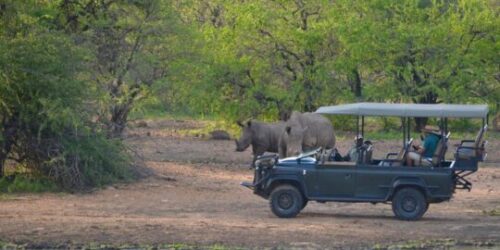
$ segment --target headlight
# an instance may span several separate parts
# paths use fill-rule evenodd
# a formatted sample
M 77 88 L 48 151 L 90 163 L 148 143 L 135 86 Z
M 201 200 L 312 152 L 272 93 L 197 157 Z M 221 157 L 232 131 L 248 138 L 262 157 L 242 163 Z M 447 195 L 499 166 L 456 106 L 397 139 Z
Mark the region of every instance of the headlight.
M 256 160 L 255 164 L 257 167 L 266 168 L 271 168 L 275 165 L 276 161 L 276 157 L 263 157 L 257 160 Z

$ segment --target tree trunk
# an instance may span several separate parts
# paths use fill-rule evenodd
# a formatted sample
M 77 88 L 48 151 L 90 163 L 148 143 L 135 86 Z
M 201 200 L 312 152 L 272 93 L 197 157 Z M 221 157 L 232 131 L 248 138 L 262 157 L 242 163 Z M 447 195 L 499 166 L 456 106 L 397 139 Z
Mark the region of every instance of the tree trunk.
M 306 57 L 306 61 L 305 64 L 306 66 L 303 71 L 304 82 L 303 80 L 305 96 L 304 111 L 307 112 L 314 112 L 316 109 L 314 102 L 316 96 L 316 92 L 319 91 L 317 87 L 315 89 L 314 83 L 311 79 L 315 74 L 315 57 L 312 51 L 310 50 L 306 50 L 305 53 Z
M 420 98 L 419 98 L 417 103 L 426 104 L 437 104 L 438 95 L 433 92 L 429 92 L 424 96 Z M 420 132 L 427 124 L 428 118 L 426 117 L 416 117 L 414 118 L 415 122 L 415 132 Z
M 500 132 L 500 113 L 498 113 L 494 118 L 492 121 L 492 124 L 495 131 Z
M 3 129 L 2 135 L 3 139 L 0 143 L 0 177 L 4 177 L 4 168 L 7 158 L 10 153 L 13 146 L 15 142 L 15 138 L 17 134 L 19 124 L 18 121 L 18 115 L 14 114 L 10 119 L 5 117 L 2 123 Z
M 357 100 L 361 100 L 362 98 L 362 90 L 361 79 L 358 71 L 357 68 L 354 68 L 351 72 L 348 77 L 348 81 L 351 88 L 351 90 L 355 96 Z
M 308 79 L 307 78 L 304 82 L 304 90 L 306 97 L 305 95 L 304 110 L 306 112 L 313 112 L 315 111 L 315 107 L 313 103 L 314 101 L 314 95 L 313 91 L 314 91 L 312 82 Z
M 124 104 L 117 104 L 113 106 L 111 113 L 111 117 L 110 122 L 108 126 L 108 136 L 111 138 L 120 138 L 126 126 L 127 122 L 128 115 L 130 110 L 131 104 L 126 103 Z
M 278 112 L 279 120 L 283 121 L 287 121 L 290 117 L 292 112 L 292 109 L 286 105 L 283 104 L 283 102 L 276 102 L 278 110 Z

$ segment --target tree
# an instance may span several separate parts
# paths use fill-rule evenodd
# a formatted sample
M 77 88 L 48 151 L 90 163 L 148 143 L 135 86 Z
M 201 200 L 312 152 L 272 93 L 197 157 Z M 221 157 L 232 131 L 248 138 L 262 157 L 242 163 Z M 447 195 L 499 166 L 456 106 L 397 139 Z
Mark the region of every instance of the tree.
M 363 12 L 365 22 L 372 23 L 365 32 L 375 38 L 363 41 L 375 43 L 371 47 L 375 49 L 376 55 L 380 57 L 378 69 L 385 73 L 378 85 L 386 89 L 396 89 L 398 93 L 392 97 L 396 101 L 433 104 L 443 102 L 463 102 L 492 101 L 497 95 L 494 86 L 498 86 L 498 79 L 494 79 L 498 71 L 498 61 L 490 55 L 495 55 L 495 37 L 498 32 L 498 25 L 494 21 L 496 15 L 490 1 L 420 1 L 368 1 L 369 11 Z M 416 118 L 416 131 L 426 125 L 426 119 Z M 371 55 L 367 53 L 363 58 L 370 60 Z M 363 37 L 362 33 L 356 37 Z M 372 25 L 377 22 L 381 25 Z M 359 23 L 354 25 L 359 28 Z
M 278 114 L 283 120 L 292 109 L 314 111 L 319 104 L 338 95 L 338 90 L 333 86 L 331 73 L 328 67 L 336 52 L 335 38 L 327 33 L 328 16 L 324 13 L 329 1 L 262 1 L 258 2 L 252 1 L 235 2 L 229 1 L 202 1 L 197 4 L 193 3 L 178 10 L 183 13 L 185 22 L 197 24 L 204 37 L 202 39 L 205 45 L 200 52 L 204 58 L 209 58 L 210 76 L 202 85 L 206 86 L 213 84 L 213 91 L 223 91 L 220 101 L 227 105 L 218 105 L 225 111 L 219 111 L 237 118 L 262 115 Z M 202 70 L 206 70 L 205 65 Z
M 158 1 L 97 1 L 89 0 L 87 1 L 61 1 L 59 8 L 61 14 L 59 22 L 61 27 L 71 34 L 75 40 L 88 47 L 94 56 L 91 64 L 95 73 L 94 81 L 108 94 L 106 101 L 106 109 L 102 110 L 99 118 L 107 125 L 110 137 L 120 137 L 126 125 L 129 114 L 135 103 L 148 95 L 150 88 L 155 81 L 162 79 L 166 76 L 169 62 L 173 53 L 169 46 L 174 35 L 179 32 L 176 17 L 169 8 L 169 4 Z
M 129 159 L 120 141 L 106 139 L 100 123 L 93 120 L 99 108 L 99 92 L 91 84 L 84 58 L 86 50 L 76 46 L 66 34 L 54 28 L 54 7 L 51 3 L 43 2 L 31 5 L 13 1 L 4 3 L 9 15 L 1 15 L 0 38 L 0 135 L 0 177 L 4 174 L 4 167 L 7 161 L 15 162 L 35 176 L 43 176 L 51 179 L 66 188 L 75 189 L 105 184 L 115 179 L 125 178 L 129 173 Z

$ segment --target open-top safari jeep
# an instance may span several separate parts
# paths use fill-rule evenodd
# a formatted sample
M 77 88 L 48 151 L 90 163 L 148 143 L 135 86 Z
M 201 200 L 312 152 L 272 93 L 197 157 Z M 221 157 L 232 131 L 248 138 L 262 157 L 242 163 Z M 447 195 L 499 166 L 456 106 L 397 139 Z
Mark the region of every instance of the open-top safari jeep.
M 272 213 L 283 218 L 294 217 L 307 205 L 308 201 L 327 202 L 354 202 L 391 203 L 394 214 L 397 218 L 405 220 L 417 220 L 423 216 L 431 203 L 437 203 L 450 200 L 456 189 L 471 189 L 472 185 L 465 177 L 477 171 L 479 162 L 483 161 L 486 156 L 484 134 L 487 127 L 488 109 L 487 105 L 417 104 L 359 103 L 318 108 L 316 112 L 323 114 L 354 115 L 358 117 L 357 133 L 364 135 L 364 116 L 397 116 L 402 118 L 403 136 L 403 147 L 399 153 L 388 153 L 384 159 L 372 159 L 373 146 L 363 147 L 356 162 L 334 161 L 329 152 L 320 149 L 279 160 L 277 155 L 262 156 L 256 162 L 253 182 L 243 182 L 242 185 L 253 190 L 254 194 L 269 200 Z M 440 119 L 441 135 L 430 166 L 419 165 L 415 167 L 405 166 L 405 159 L 412 145 L 413 140 L 410 136 L 410 121 L 411 117 L 436 117 Z M 483 120 L 483 125 L 475 140 L 463 140 L 457 148 L 453 160 L 446 160 L 445 155 L 448 148 L 448 118 L 479 118 Z

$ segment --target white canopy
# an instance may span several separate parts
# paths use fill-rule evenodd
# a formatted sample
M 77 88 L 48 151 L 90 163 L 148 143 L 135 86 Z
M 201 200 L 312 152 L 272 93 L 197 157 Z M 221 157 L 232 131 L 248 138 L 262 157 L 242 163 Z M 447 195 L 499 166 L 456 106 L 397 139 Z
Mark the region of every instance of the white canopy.
M 355 103 L 341 105 L 320 107 L 315 113 L 328 114 L 340 114 L 364 116 L 388 116 L 411 117 L 451 117 L 474 118 L 486 118 L 488 111 L 488 105 L 473 105 L 451 104 L 413 104 L 391 103 Z

